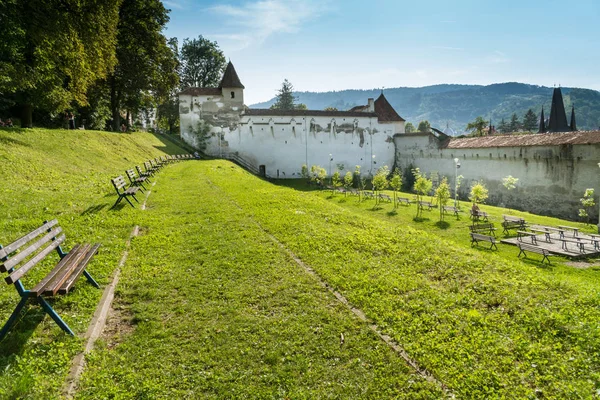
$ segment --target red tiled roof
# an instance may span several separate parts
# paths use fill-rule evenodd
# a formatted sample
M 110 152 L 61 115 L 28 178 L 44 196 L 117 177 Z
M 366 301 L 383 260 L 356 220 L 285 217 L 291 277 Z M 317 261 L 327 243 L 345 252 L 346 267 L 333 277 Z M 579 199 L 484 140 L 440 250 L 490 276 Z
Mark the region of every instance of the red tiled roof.
M 378 116 L 378 120 L 384 122 L 390 122 L 405 121 L 394 109 L 384 96 L 383 93 L 376 99 L 374 104 L 375 108 L 375 112 Z
M 334 117 L 377 117 L 377 114 L 373 113 L 352 111 L 336 111 L 314 110 L 286 110 L 264 109 L 245 109 L 245 115 L 252 116 L 309 116 Z
M 600 144 L 600 131 L 578 131 L 576 132 L 537 134 L 505 135 L 497 135 L 481 137 L 467 138 L 453 138 L 446 142 L 443 147 L 452 149 L 473 148 L 508 147 L 533 146 L 545 146 L 570 144 L 574 145 L 593 144 Z
M 221 96 L 222 94 L 222 90 L 218 88 L 206 88 L 190 87 L 179 93 L 179 95 L 189 95 L 193 96 L 208 95 L 217 95 Z

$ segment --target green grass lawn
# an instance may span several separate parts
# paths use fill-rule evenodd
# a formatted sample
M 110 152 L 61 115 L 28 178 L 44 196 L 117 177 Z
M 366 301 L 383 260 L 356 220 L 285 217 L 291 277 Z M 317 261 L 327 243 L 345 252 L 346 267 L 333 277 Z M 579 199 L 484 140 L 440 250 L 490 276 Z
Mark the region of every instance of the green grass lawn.
M 313 268 L 320 279 L 342 294 L 459 398 L 595 398 L 600 391 L 600 298 L 597 267 L 579 269 L 567 266 L 564 259 L 552 257 L 552 267 L 517 259 L 514 246 L 499 245 L 500 251 L 470 248 L 467 216 L 446 218 L 446 224 L 438 224 L 436 211 L 425 212 L 425 220 L 414 222 L 414 206 L 395 209 L 387 203 L 375 208 L 373 200 L 358 203 L 356 198 L 304 189 L 297 181 L 292 188 L 264 182 L 227 161 L 188 161 L 171 165 L 159 173 L 145 212 L 128 206 L 109 211 L 116 198 L 108 179 L 149 158 L 182 151 L 150 134 L 125 135 L 85 131 L 0 130 L 0 166 L 7 172 L 0 202 L 0 243 L 5 244 L 50 218 L 57 217 L 67 232 L 67 248 L 80 241 L 102 242 L 103 248 L 88 269 L 103 284 L 107 283 L 125 249 L 125 242 L 134 224 L 141 226 L 141 234 L 132 241 L 113 304 L 114 315 L 105 334 L 88 358 L 76 398 L 438 398 L 445 396 L 437 385 L 424 380 L 311 275 L 306 273 L 271 236 Z M 38 307 L 31 308 L 0 346 L 0 397 L 58 398 L 73 356 L 82 349 L 82 340 L 66 336 Z M 79 336 L 84 333 L 102 293 L 81 279 L 72 293 L 53 302 L 56 309 Z M 13 287 L 0 287 L 0 323 L 4 322 L 19 300 Z M 574 223 L 514 212 L 531 222 L 553 225 Z M 507 210 L 484 206 L 495 224 Z

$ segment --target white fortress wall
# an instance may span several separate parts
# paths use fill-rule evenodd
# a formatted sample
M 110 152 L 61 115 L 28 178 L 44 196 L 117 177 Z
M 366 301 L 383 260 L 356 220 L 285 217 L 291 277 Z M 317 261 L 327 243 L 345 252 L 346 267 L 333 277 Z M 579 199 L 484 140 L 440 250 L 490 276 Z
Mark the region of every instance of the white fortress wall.
M 455 164 L 453 158 L 459 158 L 461 166 L 457 174 L 465 176 L 459 191 L 459 197 L 466 200 L 472 184 L 480 180 L 484 181 L 490 193 L 488 203 L 541 214 L 565 217 L 576 220 L 580 205 L 579 201 L 587 187 L 599 187 L 600 173 L 597 163 L 600 158 L 600 145 L 596 144 L 474 148 L 440 148 L 438 140 L 433 136 L 422 134 L 412 135 L 395 135 L 397 164 L 403 169 L 417 166 L 425 173 L 437 172 L 447 178 L 453 191 L 454 187 Z M 502 179 L 509 175 L 519 178 L 517 188 L 509 191 L 502 185 Z M 592 214 L 597 215 L 596 207 Z

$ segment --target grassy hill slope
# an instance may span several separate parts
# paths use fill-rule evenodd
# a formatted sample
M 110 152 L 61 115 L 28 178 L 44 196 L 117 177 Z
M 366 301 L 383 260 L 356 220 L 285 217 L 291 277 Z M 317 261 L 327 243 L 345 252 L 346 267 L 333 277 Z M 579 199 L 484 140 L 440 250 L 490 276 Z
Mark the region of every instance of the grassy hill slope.
M 50 219 L 57 218 L 64 229 L 67 239 L 64 246 L 67 250 L 82 242 L 102 243 L 102 247 L 90 266 L 90 272 L 101 285 L 106 284 L 118 263 L 139 210 L 128 207 L 109 210 L 116 198 L 110 179 L 147 160 L 165 154 L 180 154 L 182 150 L 147 133 L 122 134 L 90 131 L 0 129 L 0 167 L 3 185 L 0 189 L 0 244 L 6 245 Z M 72 358 L 81 348 L 81 339 L 68 337 L 41 310 L 40 306 L 30 306 L 19 322 L 0 344 L 0 398 L 25 395 L 35 398 L 57 398 Z M 57 298 L 53 303 L 56 310 L 78 336 L 85 332 L 103 291 L 94 288 L 82 279 L 71 294 Z M 0 288 L 0 325 L 4 323 L 19 301 L 19 297 L 14 287 L 1 283 Z M 24 280 L 25 287 L 30 288 L 49 270 L 36 267 Z

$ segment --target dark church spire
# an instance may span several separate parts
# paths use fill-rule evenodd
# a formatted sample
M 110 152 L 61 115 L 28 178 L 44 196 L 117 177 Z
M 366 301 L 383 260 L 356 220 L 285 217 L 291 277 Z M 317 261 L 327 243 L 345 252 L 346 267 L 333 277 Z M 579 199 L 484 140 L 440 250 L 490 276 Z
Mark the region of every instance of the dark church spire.
M 566 112 L 565 111 L 562 94 L 560 88 L 554 88 L 551 107 L 550 120 L 547 128 L 549 132 L 567 132 L 571 130 L 567 122 Z
M 542 108 L 540 120 L 538 133 L 546 133 L 546 130 L 544 113 L 543 106 Z
M 239 88 L 244 89 L 244 85 L 241 82 L 239 78 L 231 61 L 229 61 L 220 84 L 218 87 L 219 89 L 224 88 Z
M 571 131 L 577 131 L 576 122 L 574 106 L 572 106 L 571 120 L 570 127 Z

